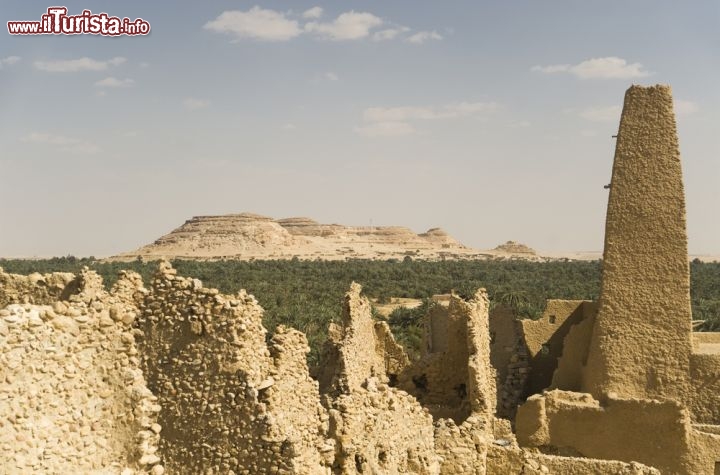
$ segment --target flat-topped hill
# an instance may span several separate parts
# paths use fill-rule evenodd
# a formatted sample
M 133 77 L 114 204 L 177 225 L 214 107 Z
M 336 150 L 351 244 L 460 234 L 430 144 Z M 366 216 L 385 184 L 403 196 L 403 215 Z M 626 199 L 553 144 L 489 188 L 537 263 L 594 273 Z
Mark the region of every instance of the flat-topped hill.
M 423 233 L 417 234 L 407 227 L 397 226 L 348 226 L 337 224 L 322 224 L 308 217 L 295 217 L 276 220 L 272 218 L 251 213 L 242 213 L 216 216 L 195 216 L 174 230 L 151 243 L 136 250 L 112 257 L 117 260 L 127 260 L 139 257 L 156 258 L 237 259 L 241 260 L 260 259 L 291 259 L 296 257 L 302 259 L 342 260 L 350 258 L 363 259 L 401 259 L 407 256 L 415 258 L 432 260 L 447 259 L 478 259 L 512 255 L 529 255 L 524 252 L 516 253 L 510 252 L 482 251 L 465 246 L 440 228 L 432 228 Z
M 496 247 L 494 251 L 507 254 L 511 254 L 530 255 L 534 256 L 537 255 L 535 250 L 531 248 L 524 244 L 514 241 L 507 241 L 507 242 Z

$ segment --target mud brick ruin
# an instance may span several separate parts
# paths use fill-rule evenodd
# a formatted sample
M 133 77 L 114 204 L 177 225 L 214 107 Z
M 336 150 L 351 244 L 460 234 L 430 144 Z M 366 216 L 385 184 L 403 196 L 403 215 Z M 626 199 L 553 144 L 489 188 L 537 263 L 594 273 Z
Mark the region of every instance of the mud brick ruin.
M 627 92 L 618 136 L 608 207 L 601 297 L 598 302 L 550 300 L 541 319 L 519 321 L 505 308 L 490 309 L 486 293 L 482 288 L 468 301 L 455 296 L 431 308 L 426 318 L 426 339 L 420 360 L 411 362 L 384 322 L 372 319 L 370 303 L 356 283 L 348 291 L 340 324 L 331 324 L 320 366 L 311 372 L 306 362 L 308 343 L 302 332 L 279 326 L 268 340 L 259 303 L 244 291 L 226 296 L 194 279 L 180 276 L 163 260 L 151 282 L 144 283 L 136 273 L 124 272 L 108 293 L 95 272 L 18 276 L 0 272 L 0 463 L 2 473 L 299 474 L 694 474 L 720 474 L 720 333 L 692 333 L 684 194 L 670 88 L 632 86 Z

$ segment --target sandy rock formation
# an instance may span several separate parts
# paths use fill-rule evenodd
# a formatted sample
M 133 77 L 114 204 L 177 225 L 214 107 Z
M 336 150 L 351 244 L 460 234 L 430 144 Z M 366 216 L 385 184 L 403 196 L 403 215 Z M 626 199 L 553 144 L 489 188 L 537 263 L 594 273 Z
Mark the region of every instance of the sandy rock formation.
M 307 243 L 292 236 L 285 229 L 270 218 L 250 213 L 216 216 L 198 216 L 186 221 L 183 225 L 158 239 L 153 243 L 127 255 L 131 257 L 141 256 L 146 257 L 181 257 L 214 258 L 242 255 L 253 256 L 270 254 L 267 250 L 297 247 Z
M 394 226 L 388 227 L 353 227 L 334 224 L 321 224 L 309 218 L 288 218 L 278 220 L 250 213 L 243 213 L 234 215 L 194 217 L 178 228 L 154 242 L 135 251 L 116 256 L 114 260 L 130 260 L 140 256 L 144 258 L 189 258 L 212 259 L 226 258 L 246 260 L 253 259 L 311 259 L 342 260 L 350 258 L 377 259 L 403 258 L 409 255 L 417 258 L 428 259 L 459 258 L 488 258 L 479 251 L 464 246 L 438 227 L 421 234 L 416 234 L 408 228 Z
M 536 256 L 537 254 L 535 250 L 531 248 L 524 244 L 514 241 L 508 241 L 503 244 L 499 245 L 492 250 L 499 253 L 514 255 L 525 255 Z

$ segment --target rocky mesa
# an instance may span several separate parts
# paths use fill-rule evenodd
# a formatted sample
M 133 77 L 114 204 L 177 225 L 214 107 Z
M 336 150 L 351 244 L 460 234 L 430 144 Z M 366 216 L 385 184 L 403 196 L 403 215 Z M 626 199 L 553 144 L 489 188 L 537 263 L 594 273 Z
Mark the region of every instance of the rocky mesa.
M 113 257 L 114 260 L 131 260 L 139 257 L 146 258 L 237 259 L 241 260 L 260 259 L 321 259 L 326 260 L 403 258 L 407 256 L 429 260 L 452 259 L 470 259 L 520 256 L 524 258 L 535 257 L 534 253 L 524 245 L 522 251 L 514 254 L 510 249 L 483 251 L 464 246 L 441 228 L 433 228 L 424 233 L 417 234 L 408 228 L 397 226 L 346 226 L 338 224 L 322 224 L 310 218 L 300 217 L 276 219 L 251 213 L 214 216 L 196 216 L 168 234 L 139 249 Z

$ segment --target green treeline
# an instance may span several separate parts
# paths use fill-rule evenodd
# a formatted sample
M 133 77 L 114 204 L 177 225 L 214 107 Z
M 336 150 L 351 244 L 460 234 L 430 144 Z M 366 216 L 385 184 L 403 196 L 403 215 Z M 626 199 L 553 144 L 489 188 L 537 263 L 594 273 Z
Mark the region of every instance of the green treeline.
M 312 351 L 309 360 L 315 362 L 329 322 L 340 318 L 342 297 L 353 280 L 362 285 L 365 295 L 385 300 L 391 297 L 427 299 L 433 295 L 453 291 L 468 298 L 480 287 L 487 288 L 492 304 L 502 303 L 511 306 L 520 317 L 533 318 L 539 316 L 547 298 L 596 300 L 599 294 L 601 266 L 599 261 L 560 261 L 544 263 L 521 261 L 447 261 L 437 262 L 406 260 L 372 261 L 365 260 L 339 261 L 311 261 L 289 260 L 263 261 L 206 261 L 176 260 L 171 262 L 179 274 L 200 279 L 205 286 L 217 288 L 224 293 L 232 294 L 243 288 L 256 297 L 265 310 L 265 326 L 271 331 L 280 323 L 302 330 L 307 335 Z M 147 285 L 156 267 L 154 262 L 100 262 L 92 258 L 69 257 L 40 260 L 0 260 L 0 266 L 7 272 L 20 274 L 58 272 L 77 272 L 85 265 L 101 274 L 108 288 L 116 281 L 118 272 L 124 268 L 141 274 Z M 691 290 L 694 319 L 706 320 L 703 330 L 720 330 L 720 263 L 703 263 L 696 260 L 691 263 Z M 427 303 L 417 311 L 397 310 L 390 318 L 391 327 L 401 341 L 412 348 L 418 346 L 420 337 L 419 318 L 426 308 Z

